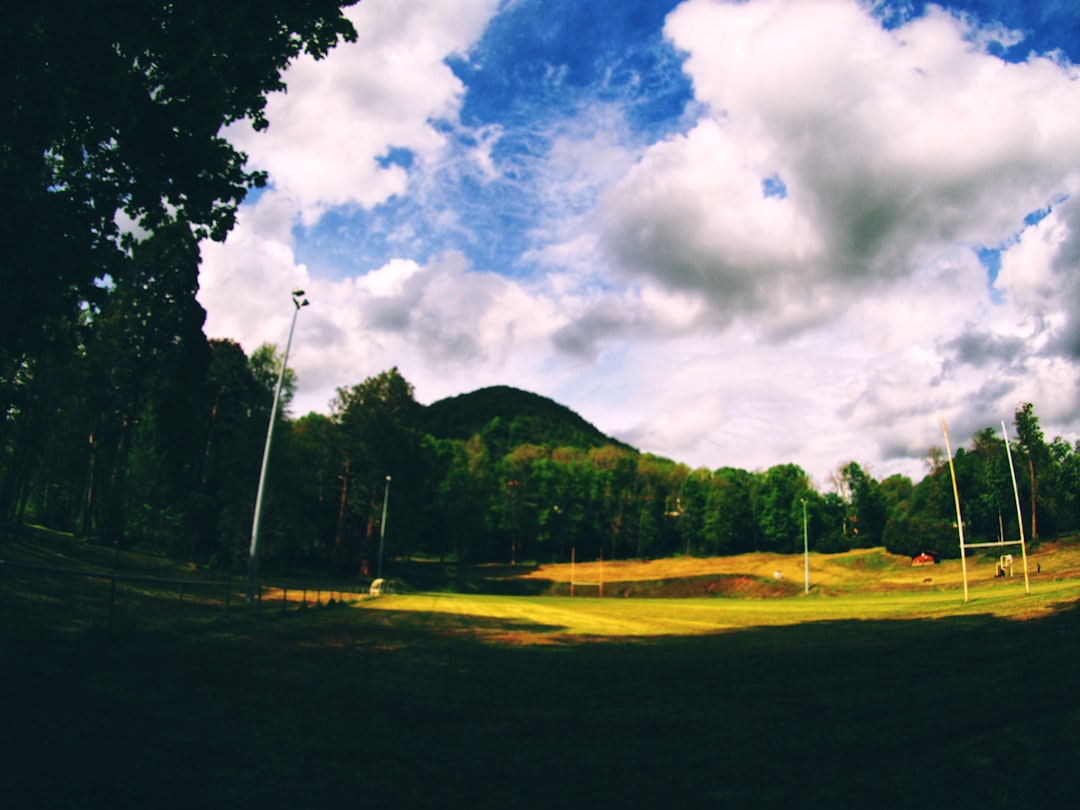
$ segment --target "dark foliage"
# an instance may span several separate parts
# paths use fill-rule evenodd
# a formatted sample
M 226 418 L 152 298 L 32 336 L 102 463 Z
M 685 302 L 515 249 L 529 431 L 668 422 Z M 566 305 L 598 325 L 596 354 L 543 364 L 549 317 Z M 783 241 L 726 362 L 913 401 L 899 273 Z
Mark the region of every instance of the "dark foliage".
M 421 426 L 425 432 L 439 439 L 466 440 L 477 434 L 484 436 L 498 453 L 504 454 L 519 445 L 530 444 L 587 449 L 606 445 L 629 446 L 607 436 L 572 410 L 548 398 L 508 386 L 494 386 L 438 401 L 422 409 Z

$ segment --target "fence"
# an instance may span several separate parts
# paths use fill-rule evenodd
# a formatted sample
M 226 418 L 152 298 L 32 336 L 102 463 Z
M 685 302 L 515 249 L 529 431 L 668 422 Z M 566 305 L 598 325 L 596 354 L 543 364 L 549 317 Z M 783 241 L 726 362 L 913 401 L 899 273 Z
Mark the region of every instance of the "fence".
M 77 629 L 90 629 L 104 624 L 110 632 L 119 624 L 130 627 L 142 621 L 184 618 L 189 619 L 228 619 L 238 614 L 252 615 L 328 606 L 358 599 L 367 592 L 366 586 L 359 584 L 348 586 L 257 585 L 252 602 L 247 601 L 247 581 L 223 581 L 160 578 L 109 571 L 75 570 L 0 559 L 0 620 L 39 619 L 55 625 Z

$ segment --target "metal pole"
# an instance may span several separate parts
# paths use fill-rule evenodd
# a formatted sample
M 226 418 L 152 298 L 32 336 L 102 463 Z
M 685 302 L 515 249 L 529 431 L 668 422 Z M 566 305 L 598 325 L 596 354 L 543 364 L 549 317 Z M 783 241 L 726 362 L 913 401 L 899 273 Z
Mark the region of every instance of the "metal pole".
M 382 577 L 382 565 L 384 542 L 387 518 L 388 498 L 391 479 L 391 475 L 387 475 L 384 493 L 384 499 L 380 531 L 379 556 L 378 558 L 377 577 Z
M 805 593 L 809 594 L 809 570 L 808 539 L 807 510 L 806 505 L 807 501 L 803 498 L 801 499 L 803 510 L 804 534 L 804 550 L 805 572 Z
M 275 388 L 262 461 L 255 505 L 249 553 L 247 584 L 247 599 L 250 603 L 254 597 L 254 590 L 257 573 L 257 561 L 258 543 L 263 497 L 275 421 L 293 335 L 298 314 L 301 308 L 309 303 L 304 297 L 304 290 L 296 290 L 291 294 L 295 308 L 279 375 Z

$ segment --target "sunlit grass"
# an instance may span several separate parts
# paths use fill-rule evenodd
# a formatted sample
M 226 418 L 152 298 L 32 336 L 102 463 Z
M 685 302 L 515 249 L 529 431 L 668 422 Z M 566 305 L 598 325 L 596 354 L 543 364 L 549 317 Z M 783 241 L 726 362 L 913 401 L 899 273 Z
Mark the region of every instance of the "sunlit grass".
M 855 594 L 833 597 L 814 595 L 781 599 L 649 599 L 533 597 L 451 594 L 413 594 L 388 596 L 363 602 L 361 608 L 414 614 L 434 626 L 470 628 L 480 635 L 506 637 L 505 629 L 482 631 L 491 620 L 529 630 L 515 634 L 518 641 L 527 641 L 531 635 L 546 642 L 556 637 L 623 637 L 697 635 L 754 627 L 854 620 L 929 619 L 963 616 L 991 616 L 1010 619 L 1024 619 L 1049 614 L 1062 605 L 1080 600 L 1080 580 L 1037 582 L 1026 596 L 1022 581 L 1014 578 L 1009 587 L 972 587 L 968 604 L 963 602 L 962 592 L 954 590 L 900 591 Z

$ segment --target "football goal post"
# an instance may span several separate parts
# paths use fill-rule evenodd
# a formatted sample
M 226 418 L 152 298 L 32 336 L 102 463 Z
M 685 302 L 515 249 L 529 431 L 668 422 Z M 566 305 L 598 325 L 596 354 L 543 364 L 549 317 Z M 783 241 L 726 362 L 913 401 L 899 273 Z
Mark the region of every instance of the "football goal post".
M 1019 531 L 1019 540 L 1004 540 L 1004 535 L 999 541 L 983 543 L 966 543 L 963 530 L 963 523 L 955 470 L 946 422 L 942 417 L 941 422 L 945 439 L 954 496 L 964 584 L 964 602 L 969 602 L 969 592 L 966 559 L 966 550 L 970 548 L 983 548 L 1019 545 L 1021 549 L 1022 564 L 1024 573 L 1025 593 L 1030 595 L 1030 588 L 1023 523 L 1015 471 L 1005 421 L 1001 423 L 1007 457 L 1013 486 Z M 1012 572 L 1012 555 L 1002 554 L 997 569 L 999 574 L 1007 568 L 1010 576 Z
M 570 597 L 575 597 L 575 588 L 583 586 L 597 588 L 598 598 L 603 598 L 603 553 L 601 549 L 599 558 L 597 580 L 581 580 L 577 579 L 576 563 L 576 547 L 571 547 Z

